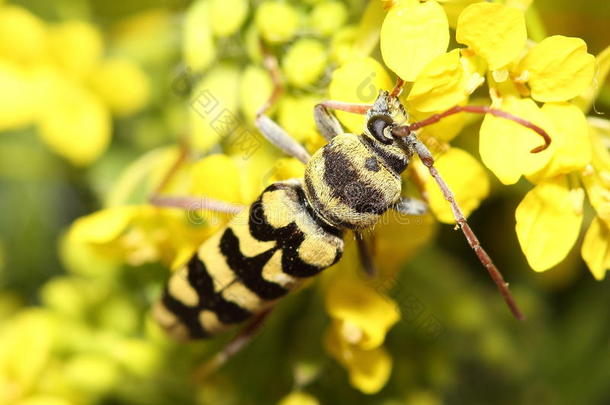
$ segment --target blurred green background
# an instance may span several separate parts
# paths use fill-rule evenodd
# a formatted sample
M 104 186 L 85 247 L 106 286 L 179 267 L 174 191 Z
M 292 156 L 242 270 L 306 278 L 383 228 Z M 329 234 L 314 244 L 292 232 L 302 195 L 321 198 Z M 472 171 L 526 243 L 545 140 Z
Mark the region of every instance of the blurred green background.
M 180 37 L 181 16 L 190 3 L 186 0 L 126 0 L 120 1 L 20 0 L 5 3 L 23 6 L 50 24 L 72 19 L 84 20 L 98 27 L 104 38 L 106 55 L 126 57 L 139 65 L 150 82 L 150 93 L 146 105 L 134 113 L 112 120 L 112 142 L 104 155 L 90 166 L 78 168 L 55 154 L 40 142 L 35 127 L 3 131 L 0 135 L 0 323 L 5 323 L 23 307 L 43 304 L 55 308 L 80 306 L 78 317 L 88 328 L 65 328 L 55 331 L 65 346 L 47 367 L 56 369 L 49 381 L 62 387 L 63 400 L 42 397 L 35 404 L 88 403 L 113 404 L 274 404 L 305 380 L 305 389 L 323 404 L 361 403 L 366 404 L 610 404 L 610 280 L 595 281 L 581 259 L 577 247 L 561 265 L 543 274 L 533 273 L 520 250 L 514 230 L 514 209 L 529 187 L 525 180 L 511 188 L 494 183 L 493 193 L 471 217 L 471 226 L 505 275 L 528 317 L 521 324 L 510 317 L 491 282 L 461 236 L 449 226 L 439 226 L 438 237 L 404 266 L 393 295 L 401 305 L 403 320 L 389 333 L 387 346 L 394 359 L 394 370 L 388 385 L 379 393 L 368 397 L 348 385 L 345 371 L 323 353 L 321 338 L 327 321 L 319 291 L 313 288 L 286 299 L 261 336 L 203 388 L 190 385 L 189 375 L 192 365 L 222 345 L 226 338 L 207 344 L 170 345 L 149 339 L 146 311 L 168 273 L 160 264 L 116 269 L 102 283 L 96 277 L 104 269 L 75 270 L 82 279 L 48 284 L 69 271 L 59 245 L 62 234 L 76 218 L 100 209 L 105 195 L 124 168 L 142 154 L 158 146 L 175 143 L 183 126 L 186 103 L 171 87 L 181 64 Z M 610 2 L 602 1 L 535 0 L 538 17 L 547 33 L 583 37 L 593 55 L 607 47 L 610 36 Z M 42 341 L 25 341 L 21 353 L 12 353 L 16 362 L 34 363 Z M 595 106 L 600 117 L 610 115 L 610 93 L 606 84 Z M 461 135 L 457 143 L 468 150 L 476 150 L 476 135 Z M 364 1 L 349 0 L 352 21 L 364 7 Z M 46 331 L 33 326 L 40 335 Z M 592 217 L 589 206 L 585 218 Z

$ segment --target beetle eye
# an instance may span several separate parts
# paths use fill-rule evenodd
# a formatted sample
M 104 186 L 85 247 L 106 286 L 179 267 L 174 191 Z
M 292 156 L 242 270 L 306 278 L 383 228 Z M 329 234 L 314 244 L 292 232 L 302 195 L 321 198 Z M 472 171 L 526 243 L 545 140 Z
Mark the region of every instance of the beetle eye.
M 387 137 L 384 133 L 385 128 L 393 123 L 393 121 L 390 116 L 384 115 L 377 115 L 372 117 L 368 120 L 367 127 L 371 135 L 376 139 L 381 142 L 385 144 L 390 144 L 394 141 L 391 137 Z

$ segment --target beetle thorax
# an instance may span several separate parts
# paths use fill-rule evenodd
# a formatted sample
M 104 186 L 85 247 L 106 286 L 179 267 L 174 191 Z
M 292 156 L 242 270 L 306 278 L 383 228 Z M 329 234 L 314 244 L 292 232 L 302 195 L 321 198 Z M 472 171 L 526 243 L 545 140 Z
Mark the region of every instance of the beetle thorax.
M 308 163 L 305 172 L 305 192 L 310 205 L 328 222 L 337 227 L 356 230 L 371 227 L 387 209 L 399 199 L 401 191 L 400 173 L 406 168 L 409 159 L 397 146 L 385 145 L 366 135 L 341 134 L 335 137 L 324 147 L 316 152 Z

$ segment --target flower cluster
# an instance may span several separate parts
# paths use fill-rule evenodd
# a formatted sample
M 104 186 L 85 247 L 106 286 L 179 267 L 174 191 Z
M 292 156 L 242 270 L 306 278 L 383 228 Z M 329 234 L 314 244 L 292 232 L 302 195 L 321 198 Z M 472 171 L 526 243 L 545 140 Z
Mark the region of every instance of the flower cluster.
M 381 29 L 381 48 L 385 63 L 398 75 L 413 84 L 404 100 L 412 117 L 422 118 L 467 101 L 472 93 L 486 82 L 491 105 L 533 122 L 546 130 L 552 138 L 551 146 L 541 153 L 530 153 L 540 142 L 534 132 L 513 122 L 491 116 L 485 117 L 480 130 L 479 150 L 482 161 L 504 185 L 514 184 L 523 176 L 535 185 L 516 209 L 516 231 L 522 250 L 535 271 L 544 271 L 556 265 L 566 257 L 578 238 L 582 224 L 585 189 L 598 215 L 591 225 L 582 248 L 582 254 L 594 276 L 600 280 L 608 268 L 607 245 L 607 220 L 603 217 L 608 204 L 607 165 L 607 149 L 603 145 L 599 119 L 588 120 L 585 116 L 607 74 L 608 52 L 604 52 L 596 58 L 587 52 L 586 44 L 580 39 L 557 35 L 534 41 L 527 38 L 525 15 L 517 1 L 504 4 L 480 2 L 467 6 L 459 13 L 455 22 L 455 40 L 466 47 L 447 51 L 450 23 L 442 7 L 436 2 L 401 1 L 391 6 Z M 439 159 L 439 170 L 446 173 L 460 203 L 470 212 L 487 194 L 489 186 L 484 173 L 473 158 L 449 146 Z M 440 140 L 450 140 L 458 133 L 467 117 L 455 117 L 426 132 Z M 431 195 L 431 208 L 441 221 L 452 221 L 439 192 L 426 188 Z M 455 166 L 465 171 L 454 171 Z
M 545 271 L 562 261 L 578 239 L 585 214 L 585 195 L 596 212 L 583 241 L 582 255 L 596 279 L 602 279 L 610 265 L 610 123 L 587 115 L 610 68 L 610 49 L 594 57 L 581 39 L 558 36 L 529 38 L 524 12 L 532 1 L 394 0 L 368 2 L 362 11 L 351 10 L 354 3 L 340 0 L 264 1 L 255 4 L 248 0 L 194 0 L 179 18 L 180 69 L 158 69 L 164 75 L 175 73 L 160 99 L 179 99 L 178 107 L 160 107 L 173 132 L 183 134 L 178 145 L 157 147 L 127 164 L 104 191 L 100 210 L 75 220 L 61 240 L 60 254 L 70 274 L 52 279 L 40 291 L 41 308 L 22 308 L 16 316 L 4 315 L 16 307 L 0 294 L 0 347 L 10 350 L 0 350 L 0 401 L 19 404 L 89 404 L 111 393 L 121 399 L 118 380 L 136 381 L 139 389 L 152 391 L 164 366 L 179 369 L 186 380 L 203 348 L 218 348 L 212 344 L 178 348 L 164 338 L 146 314 L 168 273 L 137 282 L 143 268 L 159 263 L 173 270 L 184 264 L 202 242 L 228 222 L 232 216 L 197 210 L 184 211 L 150 205 L 148 198 L 153 194 L 202 196 L 248 206 L 266 186 L 278 180 L 303 177 L 304 167 L 297 159 L 285 157 L 265 141 L 253 126 L 256 113 L 273 92 L 273 80 L 264 66 L 262 47 L 277 57 L 284 91 L 268 113 L 312 153 L 325 144 L 313 121 L 313 107 L 324 98 L 357 103 L 372 103 L 380 89 L 391 90 L 398 76 L 406 82 L 401 98 L 412 121 L 421 120 L 455 105 L 482 104 L 504 109 L 545 129 L 552 137 L 551 147 L 539 154 L 529 152 L 541 142 L 534 132 L 515 123 L 490 116 L 483 117 L 479 133 L 479 158 L 466 149 L 449 144 L 478 117 L 457 114 L 419 131 L 418 135 L 435 154 L 436 166 L 467 216 L 477 209 L 493 188 L 487 169 L 503 184 L 512 185 L 523 177 L 534 185 L 516 210 L 516 233 L 524 253 L 534 271 Z M 104 153 L 111 140 L 112 116 L 124 117 L 142 109 L 153 95 L 144 71 L 125 58 L 105 55 L 103 35 L 93 25 L 81 21 L 47 24 L 22 7 L 0 5 L 0 131 L 35 126 L 42 140 L 55 152 L 77 165 L 89 165 Z M 399 293 L 393 293 L 400 268 L 433 237 L 437 222 L 454 223 L 452 211 L 425 167 L 415 158 L 403 178 L 405 194 L 428 200 L 431 213 L 418 217 L 386 216 L 366 236 L 380 273 L 366 278 L 353 239 L 347 237 L 343 259 L 320 276 L 318 284 L 329 320 L 318 344 L 346 370 L 351 385 L 367 395 L 379 392 L 389 382 L 396 359 L 384 343 L 392 327 L 409 316 Z M 450 311 L 454 328 L 472 333 L 477 325 L 494 323 L 467 293 Z M 478 349 L 502 363 L 514 358 L 496 328 L 488 328 Z M 284 404 L 315 404 L 319 402 L 304 390 L 311 378 L 296 379 L 295 390 L 280 402 Z M 152 12 L 135 20 L 127 31 L 160 25 L 171 27 L 169 14 Z M 203 387 L 204 402 L 231 395 L 222 377 Z M 339 111 L 337 115 L 347 132 L 361 133 L 364 117 Z M 133 129 L 144 138 L 157 129 L 157 121 L 148 121 Z M 448 359 L 428 372 L 443 381 Z M 427 403 L 431 395 L 414 392 L 411 403 Z M 17 38 L 22 46 L 12 46 L 10 38 Z M 31 349 L 27 362 L 19 357 Z
M 0 6 L 0 86 L 3 90 L 0 96 L 0 131 L 14 130 L 35 125 L 42 140 L 49 148 L 75 165 L 83 166 L 91 163 L 104 153 L 111 140 L 112 128 L 112 116 L 120 117 L 129 115 L 139 110 L 147 103 L 150 93 L 148 78 L 138 65 L 131 60 L 123 57 L 105 55 L 104 40 L 100 31 L 89 22 L 74 20 L 49 25 L 23 7 L 12 5 Z

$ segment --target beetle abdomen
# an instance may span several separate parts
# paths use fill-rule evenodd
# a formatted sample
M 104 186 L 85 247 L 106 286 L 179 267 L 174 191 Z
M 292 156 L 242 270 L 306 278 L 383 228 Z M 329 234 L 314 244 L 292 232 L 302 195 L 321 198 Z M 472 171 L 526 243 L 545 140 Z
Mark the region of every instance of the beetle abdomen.
M 342 233 L 337 229 L 323 222 L 309 205 L 299 181 L 277 182 L 268 187 L 252 205 L 234 217 L 232 221 L 203 244 L 187 264 L 172 275 L 160 300 L 154 310 L 156 319 L 171 335 L 182 340 L 208 337 L 244 321 L 267 308 L 307 278 L 315 275 L 338 261 L 343 251 Z

